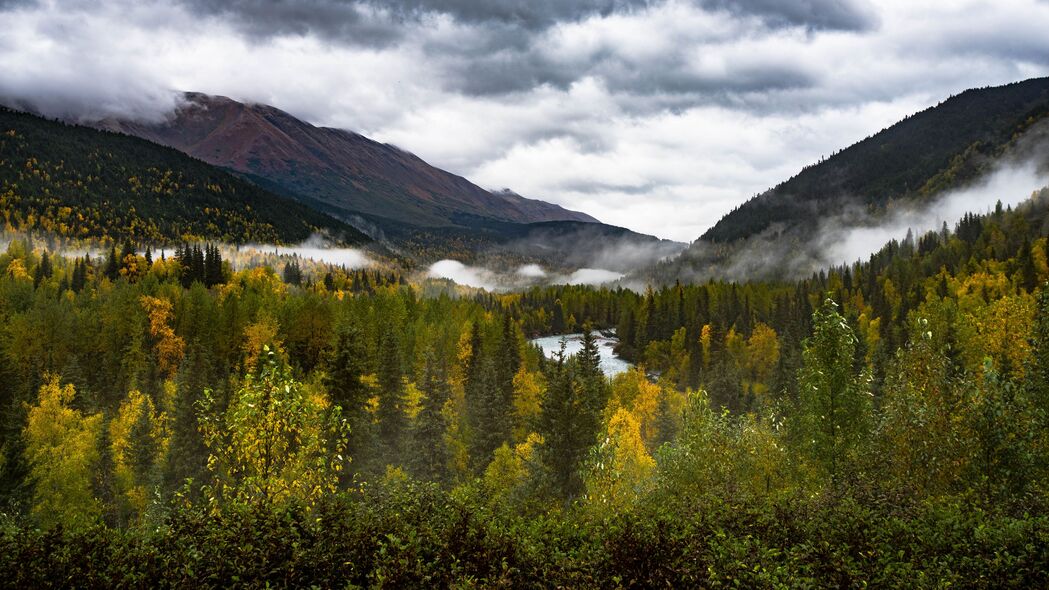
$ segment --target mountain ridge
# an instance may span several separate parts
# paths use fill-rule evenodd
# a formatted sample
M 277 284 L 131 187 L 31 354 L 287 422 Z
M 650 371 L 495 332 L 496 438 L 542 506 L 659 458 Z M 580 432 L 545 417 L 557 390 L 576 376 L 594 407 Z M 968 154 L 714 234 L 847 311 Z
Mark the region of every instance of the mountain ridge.
M 286 189 L 289 194 L 318 201 L 345 215 L 364 214 L 425 227 L 458 226 L 454 214 L 467 213 L 502 221 L 525 223 L 544 221 L 571 221 L 598 222 L 594 217 L 535 199 L 528 199 L 511 192 L 485 190 L 465 178 L 433 166 L 408 151 L 347 130 L 312 125 L 276 107 L 258 103 L 243 103 L 227 97 L 185 92 L 185 100 L 164 123 L 144 123 L 111 118 L 98 122 L 99 128 L 126 133 L 167 145 L 212 164 L 268 180 Z
M 856 203 L 879 210 L 893 200 L 922 201 L 942 191 L 973 180 L 986 171 L 988 162 L 996 158 L 1018 133 L 1049 115 L 1049 78 L 1034 78 L 1001 86 L 969 89 L 914 114 L 801 170 L 798 174 L 744 203 L 721 218 L 701 236 L 699 242 L 727 243 L 758 234 L 774 224 L 811 223 L 814 219 Z

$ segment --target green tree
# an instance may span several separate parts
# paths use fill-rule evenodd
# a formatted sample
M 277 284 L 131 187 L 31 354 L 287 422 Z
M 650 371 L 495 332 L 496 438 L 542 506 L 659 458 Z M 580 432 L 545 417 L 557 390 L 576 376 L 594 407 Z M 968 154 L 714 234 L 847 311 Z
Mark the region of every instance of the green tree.
M 871 396 L 868 389 L 869 377 L 865 371 L 857 372 L 853 367 L 857 340 L 846 320 L 838 311 L 838 305 L 828 297 L 813 315 L 813 335 L 803 343 L 803 366 L 799 373 L 800 396 L 795 435 L 796 440 L 808 457 L 829 476 L 833 484 L 837 485 L 842 471 L 863 442 L 869 426 Z
M 451 457 L 445 438 L 448 427 L 448 422 L 445 412 L 445 406 L 451 395 L 451 388 L 448 378 L 448 370 L 446 364 L 440 361 L 434 351 L 430 350 L 426 355 L 421 390 L 424 396 L 421 409 L 414 424 L 413 435 L 414 452 L 412 454 L 412 465 L 415 476 L 425 481 L 444 482 L 448 479 L 448 474 Z
M 116 415 L 109 423 L 110 458 L 113 464 L 115 486 L 118 497 L 118 511 L 121 523 L 144 517 L 150 505 L 150 498 L 157 497 L 161 478 L 162 462 L 165 456 L 169 439 L 165 415 L 157 412 L 151 398 L 134 389 L 122 403 Z
M 349 454 L 355 458 L 369 443 L 365 435 L 370 431 L 366 423 L 369 419 L 366 407 L 371 394 L 367 385 L 361 378 L 367 373 L 367 351 L 365 347 L 362 333 L 356 325 L 346 323 L 338 329 L 333 346 L 329 350 L 325 363 L 326 371 L 323 382 L 332 404 L 341 408 L 342 414 L 352 428 L 349 443 Z
M 600 402 L 602 396 L 607 400 L 608 385 L 603 376 L 595 375 L 595 356 L 596 344 L 592 339 L 588 344 L 585 340 L 583 350 L 578 357 L 570 360 L 565 357 L 566 343 L 563 339 L 549 379 L 549 388 L 542 402 L 537 427 L 543 439 L 540 457 L 548 472 L 554 492 L 563 499 L 569 499 L 578 495 L 584 487 L 580 466 L 592 446 L 596 444 L 601 427 L 601 415 L 604 409 Z
M 382 337 L 379 347 L 380 356 L 378 377 L 379 401 L 377 412 L 379 436 L 388 462 L 398 462 L 407 425 L 407 417 L 405 413 L 406 392 L 402 369 L 400 344 L 392 328 L 387 328 Z
M 202 428 L 210 454 L 208 464 L 217 477 L 212 498 L 216 500 L 268 505 L 295 500 L 311 504 L 336 489 L 339 475 L 348 459 L 343 455 L 348 427 L 337 410 L 327 412 L 321 397 L 310 395 L 305 386 L 294 379 L 287 364 L 267 345 L 263 349 L 256 372 L 248 375 L 223 414 L 217 414 L 215 400 L 210 389 L 206 391 L 201 404 Z

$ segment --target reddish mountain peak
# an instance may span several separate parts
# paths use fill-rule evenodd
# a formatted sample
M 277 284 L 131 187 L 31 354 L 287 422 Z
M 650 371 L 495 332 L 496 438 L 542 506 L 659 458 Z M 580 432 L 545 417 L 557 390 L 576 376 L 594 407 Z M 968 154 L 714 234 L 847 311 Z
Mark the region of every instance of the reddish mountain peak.
M 259 177 L 301 198 L 317 201 L 346 214 L 365 213 L 423 226 L 461 225 L 463 216 L 475 216 L 505 221 L 526 222 L 566 220 L 596 222 L 595 218 L 542 201 L 527 199 L 513 193 L 494 194 L 456 175 L 430 165 L 414 154 L 346 130 L 314 126 L 284 111 L 268 105 L 239 102 L 227 97 L 187 92 L 185 100 L 164 124 L 150 124 L 110 121 L 105 126 L 179 149 L 204 161 Z

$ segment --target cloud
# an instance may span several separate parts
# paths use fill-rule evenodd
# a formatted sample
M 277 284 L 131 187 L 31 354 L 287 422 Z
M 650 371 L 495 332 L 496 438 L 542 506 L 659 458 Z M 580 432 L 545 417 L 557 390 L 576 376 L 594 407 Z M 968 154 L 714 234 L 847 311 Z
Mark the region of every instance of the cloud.
M 595 268 L 582 268 L 573 272 L 564 282 L 571 285 L 600 285 L 614 282 L 624 277 L 624 273 Z
M 537 264 L 527 264 L 519 267 L 516 272 L 519 275 L 526 278 L 537 279 L 545 278 L 548 274 Z
M 51 116 L 91 118 L 119 115 L 145 119 L 161 118 L 174 107 L 178 91 L 192 90 L 274 105 L 316 124 L 351 129 L 399 146 L 484 186 L 503 187 L 589 213 L 613 224 L 682 241 L 692 240 L 740 202 L 796 173 L 802 167 L 967 88 L 1049 75 L 1049 4 L 1041 0 L 973 0 L 964 4 L 845 0 L 603 0 L 563 1 L 371 0 L 234 0 L 230 2 L 127 0 L 41 2 L 0 0 L 0 102 L 34 108 Z
M 796 231 L 781 235 L 777 232 L 768 232 L 754 236 L 725 250 L 699 241 L 680 266 L 685 276 L 695 280 L 717 277 L 731 280 L 745 280 L 757 278 L 804 278 L 823 269 L 865 261 L 892 240 L 903 242 L 909 234 L 916 240 L 930 231 L 940 231 L 945 224 L 951 231 L 966 213 L 989 213 L 999 202 L 1005 207 L 1019 205 L 1049 185 L 1049 169 L 1043 143 L 1040 156 L 1034 159 L 1010 157 L 999 163 L 994 170 L 969 186 L 946 192 L 929 203 L 907 207 L 900 206 L 878 215 L 872 215 L 862 206 L 851 207 L 840 213 L 820 219 L 817 227 L 803 235 Z
M 879 21 L 872 7 L 863 2 L 844 0 L 700 0 L 701 4 L 708 8 L 722 10 L 738 15 L 752 15 L 765 19 L 773 26 L 802 26 L 814 29 L 820 29 L 854 31 L 865 31 L 876 27 Z
M 598 268 L 579 268 L 568 274 L 550 274 L 536 264 L 524 265 L 512 271 L 505 271 L 479 266 L 468 266 L 456 260 L 446 259 L 433 263 L 425 273 L 426 278 L 450 280 L 460 285 L 492 291 L 502 291 L 518 289 L 537 284 L 601 285 L 615 282 L 623 278 L 625 273 Z
M 989 213 L 999 201 L 1005 206 L 1015 206 L 1029 199 L 1033 193 L 1049 185 L 1049 174 L 1040 170 L 1034 161 L 1027 162 L 1005 165 L 971 186 L 944 194 L 927 207 L 898 210 L 871 225 L 851 226 L 841 224 L 841 219 L 831 219 L 824 222 L 818 234 L 819 250 L 825 253 L 822 261 L 828 265 L 850 264 L 867 258 L 891 240 L 903 240 L 910 231 L 916 238 L 929 231 L 937 231 L 945 223 L 952 230 L 965 213 Z
M 457 260 L 446 259 L 433 263 L 426 274 L 431 278 L 450 280 L 461 285 L 495 291 L 498 286 L 498 279 L 494 274 L 484 268 L 467 266 Z

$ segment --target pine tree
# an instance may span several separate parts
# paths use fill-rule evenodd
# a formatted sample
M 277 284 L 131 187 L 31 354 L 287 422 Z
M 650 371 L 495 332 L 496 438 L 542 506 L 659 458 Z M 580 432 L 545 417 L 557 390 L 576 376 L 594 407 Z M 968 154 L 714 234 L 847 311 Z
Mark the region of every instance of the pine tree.
M 168 410 L 173 422 L 169 450 L 169 457 L 166 463 L 165 483 L 168 490 L 176 490 L 188 480 L 198 482 L 198 486 L 192 486 L 190 491 L 196 491 L 206 470 L 207 450 L 200 429 L 198 406 L 203 397 L 205 388 L 216 381 L 212 365 L 202 345 L 196 342 L 189 346 L 175 381 L 176 386 L 173 407 Z
M 115 247 L 111 247 L 103 274 L 111 281 L 115 281 L 120 275 L 120 265 Z
M 38 287 L 42 281 L 50 278 L 53 274 L 53 268 L 49 253 L 46 250 L 42 253 L 40 261 L 34 273 L 34 287 Z
M 583 483 L 578 471 L 585 450 L 579 448 L 575 427 L 575 418 L 581 410 L 575 391 L 574 384 L 565 353 L 566 341 L 562 340 L 548 383 L 548 390 L 541 404 L 541 409 L 537 427 L 543 439 L 540 456 L 549 474 L 554 492 L 560 497 L 566 499 L 573 497 L 581 491 Z
M 512 426 L 511 415 L 511 405 L 504 400 L 495 365 L 491 358 L 482 358 L 475 388 L 473 406 L 469 412 L 471 432 L 470 456 L 475 472 L 482 472 L 491 460 L 496 449 L 509 440 Z
M 329 351 L 325 363 L 326 371 L 323 383 L 328 393 L 331 404 L 340 408 L 344 419 L 348 422 L 351 428 L 348 443 L 348 453 L 358 465 L 364 465 L 363 456 L 372 445 L 370 439 L 371 434 L 370 421 L 366 408 L 371 394 L 368 387 L 361 379 L 367 371 L 367 351 L 364 345 L 362 332 L 354 324 L 344 323 L 336 332 L 334 344 Z
M 405 388 L 401 363 L 400 345 L 392 328 L 387 328 L 381 339 L 379 347 L 380 359 L 378 376 L 379 402 L 377 413 L 379 434 L 388 463 L 396 464 L 399 460 L 402 443 L 407 424 L 407 417 L 405 413 Z
M 655 423 L 655 428 L 656 432 L 652 445 L 653 449 L 657 449 L 664 444 L 672 442 L 677 436 L 678 425 L 675 419 L 670 405 L 669 392 L 661 387 L 659 395 L 656 412 Z
M 210 287 L 224 283 L 222 261 L 221 254 L 218 247 L 208 244 L 205 250 L 204 275 L 203 280 L 206 287 Z
M 421 409 L 416 419 L 413 432 L 412 472 L 422 480 L 442 483 L 447 481 L 451 458 L 445 438 L 448 427 L 448 422 L 444 413 L 444 406 L 451 396 L 451 388 L 449 383 L 447 366 L 437 358 L 435 351 L 431 350 L 426 353 L 421 390 L 424 396 Z
M 548 381 L 549 385 L 546 396 L 542 402 L 537 427 L 544 440 L 540 455 L 547 469 L 554 492 L 560 497 L 567 500 L 576 496 L 583 490 L 583 481 L 580 471 L 580 467 L 589 450 L 597 441 L 601 428 L 601 415 L 604 409 L 603 400 L 607 400 L 607 384 L 595 359 L 596 341 L 591 334 L 589 345 L 584 335 L 584 349 L 575 359 L 567 360 L 565 354 L 566 343 L 563 339 Z

